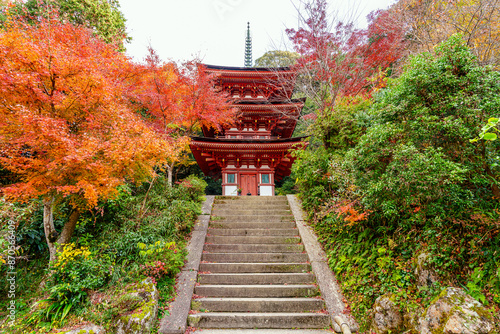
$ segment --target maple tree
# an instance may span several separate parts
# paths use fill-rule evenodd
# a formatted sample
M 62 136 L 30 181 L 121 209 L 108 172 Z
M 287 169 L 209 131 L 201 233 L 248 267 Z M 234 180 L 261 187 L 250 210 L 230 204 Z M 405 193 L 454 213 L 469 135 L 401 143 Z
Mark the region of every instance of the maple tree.
M 189 150 L 189 136 L 194 134 L 203 126 L 209 128 L 220 128 L 223 124 L 232 122 L 234 111 L 228 103 L 227 94 L 217 91 L 214 87 L 213 82 L 214 78 L 201 70 L 202 65 L 197 61 L 192 61 L 180 66 L 172 62 L 163 62 L 153 48 L 149 47 L 149 53 L 137 79 L 134 85 L 136 89 L 132 99 L 140 104 L 145 109 L 147 123 L 169 143 L 168 149 L 163 157 L 164 166 L 167 171 L 169 183 L 172 184 L 172 176 L 175 165 L 186 161 Z
M 423 1 L 419 0 L 401 0 L 393 7 L 393 12 L 398 12 L 405 25 L 411 41 L 410 49 L 416 53 L 423 51 L 432 51 L 434 46 L 447 39 L 454 34 L 461 33 L 481 65 L 489 64 L 498 65 L 498 58 L 500 54 L 500 0 L 452 0 L 448 1 L 440 0 Z
M 301 25 L 299 29 L 287 29 L 286 31 L 296 50 L 301 56 L 296 67 L 299 73 L 297 86 L 318 108 L 319 115 L 330 112 L 335 103 L 337 97 L 364 94 L 370 94 L 373 90 L 384 86 L 387 71 L 403 54 L 405 49 L 404 36 L 404 29 L 399 19 L 387 11 L 378 11 L 370 14 L 368 29 L 356 29 L 352 22 L 343 22 L 336 17 L 332 17 L 327 13 L 327 0 L 312 0 L 304 4 L 304 12 L 300 13 Z
M 116 186 L 127 180 L 142 180 L 152 175 L 152 169 L 158 160 L 157 155 L 165 150 L 166 145 L 135 113 L 131 112 L 124 97 L 131 68 L 129 60 L 112 46 L 95 37 L 91 30 L 52 19 L 41 19 L 37 26 L 11 22 L 0 33 L 0 166 L 14 173 L 19 181 L 1 188 L 2 196 L 14 200 L 43 199 L 44 215 L 43 223 L 51 261 L 56 259 L 57 245 L 69 243 L 81 211 L 95 206 L 98 200 L 112 196 L 116 193 Z M 53 222 L 54 207 L 63 201 L 69 202 L 73 210 L 61 231 L 57 231 Z

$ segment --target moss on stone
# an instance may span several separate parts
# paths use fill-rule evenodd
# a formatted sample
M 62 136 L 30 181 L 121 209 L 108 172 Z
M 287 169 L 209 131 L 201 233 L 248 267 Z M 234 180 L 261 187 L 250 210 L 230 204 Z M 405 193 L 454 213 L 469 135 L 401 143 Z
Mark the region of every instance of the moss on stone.
M 194 327 L 195 326 L 200 322 L 201 318 L 200 316 L 193 315 L 189 315 L 188 317 L 188 321 L 189 325 Z
M 123 289 L 123 295 L 118 299 L 128 301 L 134 301 L 135 308 L 132 310 L 128 308 L 129 313 L 120 315 L 112 325 L 113 329 L 116 331 L 120 330 L 121 333 L 129 334 L 130 333 L 145 333 L 150 330 L 150 327 L 155 319 L 155 315 L 154 315 L 157 302 L 158 293 L 151 279 L 149 278 L 141 282 L 128 286 Z M 121 309 L 120 313 L 127 312 L 127 309 Z
M 484 307 L 475 305 L 470 308 L 474 311 L 481 317 L 483 317 L 491 321 L 494 321 L 494 314 L 492 309 L 488 309 Z
M 215 223 L 211 222 L 210 225 L 211 228 L 225 228 L 228 227 L 224 224 L 219 223 Z
M 286 240 L 285 238 L 285 243 L 289 244 L 296 243 L 297 243 L 297 239 L 295 238 L 287 238 Z
M 201 302 L 197 301 L 192 301 L 191 304 L 191 309 L 194 310 L 200 310 L 201 308 Z
M 117 308 L 124 312 L 127 312 L 132 311 L 138 308 L 139 306 L 143 301 L 143 300 L 140 296 L 131 294 L 127 294 L 123 295 L 117 300 L 116 305 Z
M 494 327 L 494 322 L 493 318 L 486 308 L 481 305 L 481 303 L 465 293 L 462 289 L 454 288 L 445 289 L 432 301 L 430 306 L 425 311 L 421 319 L 421 326 L 432 334 L 441 334 L 450 330 L 449 325 L 454 324 L 458 318 L 464 326 L 478 329 L 479 328 L 483 329 L 487 327 Z M 456 320 L 450 323 L 452 317 Z M 476 333 L 475 330 L 470 333 Z M 430 323 L 434 323 L 433 327 Z M 435 304 L 442 303 L 439 305 Z

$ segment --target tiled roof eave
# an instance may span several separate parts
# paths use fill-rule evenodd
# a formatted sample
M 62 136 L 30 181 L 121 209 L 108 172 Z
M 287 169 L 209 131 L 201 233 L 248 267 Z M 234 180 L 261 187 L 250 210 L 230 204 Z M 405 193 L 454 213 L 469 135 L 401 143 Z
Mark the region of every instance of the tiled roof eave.
M 229 151 L 238 150 L 244 151 L 253 150 L 261 150 L 265 151 L 274 150 L 286 150 L 290 149 L 294 145 L 302 143 L 300 139 L 295 141 L 272 143 L 260 143 L 238 142 L 212 142 L 200 141 L 192 140 L 191 145 L 201 148 L 205 149 L 220 150 L 231 150 Z

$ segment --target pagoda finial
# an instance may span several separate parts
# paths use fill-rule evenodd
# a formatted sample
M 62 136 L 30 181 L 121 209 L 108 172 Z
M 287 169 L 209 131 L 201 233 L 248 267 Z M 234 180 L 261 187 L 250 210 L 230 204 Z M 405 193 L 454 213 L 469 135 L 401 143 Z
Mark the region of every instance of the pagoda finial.
M 250 24 L 251 23 L 247 22 L 247 33 L 245 43 L 245 54 L 244 63 L 245 67 L 252 67 L 252 41 L 250 31 Z

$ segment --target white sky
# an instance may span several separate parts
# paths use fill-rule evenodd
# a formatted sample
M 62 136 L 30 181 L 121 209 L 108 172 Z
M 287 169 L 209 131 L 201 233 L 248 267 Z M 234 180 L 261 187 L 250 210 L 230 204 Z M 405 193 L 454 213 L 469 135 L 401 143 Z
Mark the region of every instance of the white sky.
M 127 20 L 128 33 L 134 39 L 127 47 L 127 54 L 137 61 L 142 61 L 147 53 L 147 47 L 150 43 L 163 60 L 186 61 L 198 56 L 207 64 L 230 66 L 244 66 L 244 50 L 247 22 L 250 22 L 252 39 L 254 61 L 268 50 L 283 49 L 288 40 L 284 32 L 286 28 L 297 28 L 298 16 L 295 4 L 299 6 L 300 0 L 120 0 L 121 10 Z M 332 12 L 338 11 L 340 18 L 352 13 L 359 17 L 359 24 L 366 25 L 366 15 L 373 10 L 387 8 L 392 0 L 328 0 Z

